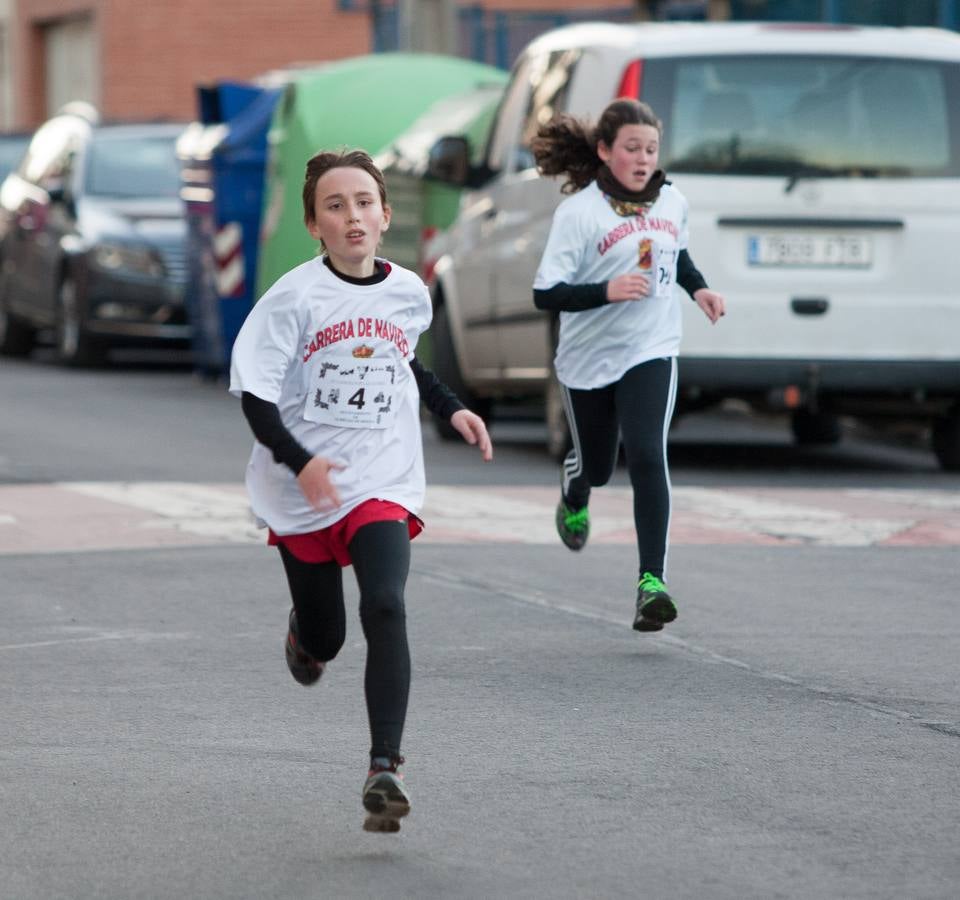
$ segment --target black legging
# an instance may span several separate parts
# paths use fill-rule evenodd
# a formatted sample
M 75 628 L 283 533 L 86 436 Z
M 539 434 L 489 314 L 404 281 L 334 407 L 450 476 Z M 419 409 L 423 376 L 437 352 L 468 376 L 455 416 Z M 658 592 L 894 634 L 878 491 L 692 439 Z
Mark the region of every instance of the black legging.
M 617 461 L 618 437 L 622 436 L 634 500 L 634 513 L 641 573 L 648 572 L 664 579 L 671 504 L 671 493 L 666 449 L 667 435 L 676 393 L 676 359 L 662 358 L 645 362 L 627 371 L 620 380 L 608 386 L 593 390 L 563 389 L 574 447 L 563 463 L 563 492 L 566 503 L 576 510 L 588 504 L 591 488 L 606 484 L 612 475 Z
M 406 522 L 384 521 L 371 523 L 358 529 L 350 544 L 349 549 L 360 591 L 360 617 L 368 648 L 365 673 L 365 692 L 371 736 L 371 756 L 399 757 L 410 683 L 410 660 L 405 623 L 404 590 L 410 562 L 409 530 Z M 300 561 L 281 545 L 280 549 L 297 618 L 299 640 L 304 650 L 319 660 L 328 661 L 336 656 L 345 641 L 346 628 L 341 566 L 334 562 L 308 563 Z

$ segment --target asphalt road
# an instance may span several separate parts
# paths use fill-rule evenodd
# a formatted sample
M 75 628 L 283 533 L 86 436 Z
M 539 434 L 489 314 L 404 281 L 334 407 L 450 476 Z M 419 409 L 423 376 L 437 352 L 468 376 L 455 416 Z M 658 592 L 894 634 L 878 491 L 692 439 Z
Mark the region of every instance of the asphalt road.
M 258 542 L 178 534 L 185 520 L 157 505 L 139 519 L 114 517 L 106 502 L 67 515 L 74 484 L 239 483 L 250 442 L 234 400 L 181 371 L 147 368 L 70 373 L 42 362 L 0 364 L 0 677 L 5 688 L 0 708 L 0 897 L 9 898 L 819 898 L 953 898 L 959 881 L 960 605 L 955 587 L 960 526 L 959 479 L 938 472 L 926 452 L 856 436 L 837 449 L 799 453 L 774 426 L 732 416 L 681 422 L 673 451 L 678 514 L 670 571 L 682 615 L 663 635 L 639 636 L 629 628 L 635 548 L 615 529 L 578 555 L 535 536 L 557 475 L 536 445 L 535 425 L 498 425 L 498 460 L 483 467 L 470 448 L 438 444 L 427 430 L 428 478 L 439 495 L 486 522 L 510 515 L 518 538 L 504 541 L 480 527 L 466 540 L 437 512 L 438 534 L 415 545 L 407 595 L 414 678 L 404 749 L 414 808 L 398 836 L 365 834 L 359 801 L 368 739 L 362 697 L 363 640 L 354 613 L 344 650 L 314 690 L 291 681 L 281 651 L 288 601 L 276 555 Z M 87 531 L 115 521 L 115 545 L 65 551 L 52 537 L 65 520 L 78 548 Z M 711 504 L 737 503 L 736 516 L 711 520 Z M 610 504 L 627 502 L 622 471 L 609 491 Z M 30 552 L 9 550 L 29 525 Z M 348 602 L 356 609 L 356 590 L 348 576 Z M 834 494 L 847 505 L 825 510 Z

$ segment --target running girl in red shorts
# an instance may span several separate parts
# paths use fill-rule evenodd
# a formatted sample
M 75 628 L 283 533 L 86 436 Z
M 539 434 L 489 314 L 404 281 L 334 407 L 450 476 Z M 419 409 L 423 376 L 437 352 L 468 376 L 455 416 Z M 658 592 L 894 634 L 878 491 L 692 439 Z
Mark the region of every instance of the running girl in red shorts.
M 303 685 L 315 684 L 345 642 L 342 567 L 353 564 L 360 591 L 360 617 L 367 644 L 365 691 L 371 735 L 370 766 L 363 792 L 367 831 L 397 831 L 411 804 L 398 767 L 410 680 L 410 662 L 405 623 L 404 589 L 410 561 L 410 541 L 423 527 L 417 515 L 424 501 L 425 485 L 419 403 L 446 420 L 489 461 L 493 450 L 482 418 L 464 408 L 452 392 L 418 362 L 413 352 L 433 313 L 428 290 L 416 274 L 374 255 L 391 218 L 382 174 L 364 151 L 321 152 L 308 161 L 303 192 L 305 223 L 324 253 L 284 274 L 257 303 L 244 323 L 233 348 L 230 391 L 239 397 L 256 439 L 245 480 L 255 516 L 269 528 L 269 542 L 279 547 L 293 602 L 286 641 L 286 659 L 293 677 Z

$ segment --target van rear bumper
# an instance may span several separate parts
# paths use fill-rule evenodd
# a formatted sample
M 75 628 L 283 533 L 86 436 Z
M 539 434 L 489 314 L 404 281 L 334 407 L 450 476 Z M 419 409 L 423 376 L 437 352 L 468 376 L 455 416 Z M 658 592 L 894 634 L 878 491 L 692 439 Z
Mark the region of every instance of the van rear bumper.
M 681 389 L 698 389 L 705 394 L 746 392 L 755 393 L 792 386 L 818 393 L 903 394 L 960 395 L 960 358 L 952 360 L 884 360 L 736 359 L 681 356 L 679 360 L 679 381 Z

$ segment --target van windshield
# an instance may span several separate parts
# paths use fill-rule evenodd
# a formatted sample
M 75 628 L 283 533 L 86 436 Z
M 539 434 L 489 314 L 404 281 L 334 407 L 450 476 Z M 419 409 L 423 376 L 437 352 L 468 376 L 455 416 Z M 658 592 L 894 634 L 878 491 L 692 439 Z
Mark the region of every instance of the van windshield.
M 668 172 L 769 175 L 787 176 L 936 177 L 960 175 L 960 66 L 936 61 L 835 56 L 783 57 L 761 55 L 645 60 L 642 96 L 665 122 L 661 164 Z
M 86 172 L 86 193 L 96 196 L 143 198 L 172 198 L 178 195 L 180 184 L 179 166 L 175 151 L 175 136 L 96 136 L 90 147 Z

